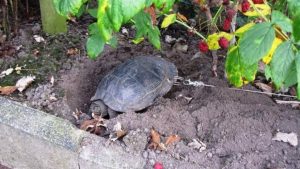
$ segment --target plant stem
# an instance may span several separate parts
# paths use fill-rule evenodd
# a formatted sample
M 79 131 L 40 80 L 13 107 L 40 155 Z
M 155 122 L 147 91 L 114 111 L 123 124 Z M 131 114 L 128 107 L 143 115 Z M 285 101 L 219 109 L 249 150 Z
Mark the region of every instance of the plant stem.
M 249 1 L 249 2 L 256 12 L 260 13 L 259 14 L 265 21 L 270 22 L 272 22 L 270 20 L 266 18 L 266 16 L 262 14 L 260 10 L 256 8 L 255 4 L 251 1 Z M 288 34 L 287 36 L 284 32 L 283 32 L 279 30 L 279 29 L 275 27 L 275 31 L 279 34 L 285 39 L 283 40 L 289 40 Z M 264 3 L 266 3 L 265 0 Z
M 197 35 L 206 41 L 207 39 L 200 33 L 193 28 L 187 25 L 187 24 L 176 19 L 175 22 L 191 30 Z

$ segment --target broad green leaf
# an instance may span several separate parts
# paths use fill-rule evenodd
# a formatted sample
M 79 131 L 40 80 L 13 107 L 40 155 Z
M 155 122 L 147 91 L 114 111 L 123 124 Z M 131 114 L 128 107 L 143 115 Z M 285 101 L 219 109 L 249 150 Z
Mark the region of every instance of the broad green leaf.
M 298 82 L 297 87 L 297 98 L 300 99 L 300 52 L 298 51 L 296 55 L 295 61 L 296 65 L 297 75 L 296 73 L 297 80 L 297 84 Z
M 108 17 L 107 13 L 107 9 L 109 5 L 109 0 L 98 0 L 98 6 L 97 19 L 97 23 L 99 28 L 100 34 L 103 40 L 106 41 L 110 40 L 112 32 L 112 25 Z
M 293 24 L 293 36 L 296 42 L 298 42 L 300 39 L 300 8 L 297 10 L 299 10 L 297 14 L 295 16 L 293 20 L 294 21 Z
M 157 49 L 160 49 L 160 32 L 157 26 L 153 26 L 151 20 L 151 18 L 149 14 L 144 12 L 145 11 L 142 11 L 134 17 L 135 25 L 137 30 L 136 37 L 135 39 L 139 39 L 144 36 L 148 37 L 149 42 L 153 44 Z
M 152 43 L 156 49 L 160 49 L 161 46 L 160 41 L 160 32 L 157 26 L 153 27 L 155 28 L 149 30 L 148 34 L 148 38 L 151 44 Z
M 171 24 L 175 22 L 176 18 L 176 14 L 169 14 L 171 15 L 167 15 L 164 19 L 161 25 L 161 28 L 165 28 L 169 26 Z
M 272 46 L 270 50 L 262 59 L 262 60 L 265 64 L 269 64 L 272 59 L 274 53 L 277 48 L 283 41 L 279 38 L 276 37 L 272 43 Z
M 105 42 L 102 38 L 100 34 L 100 31 L 97 25 L 97 23 L 93 23 L 89 25 L 88 29 L 89 33 L 89 37 L 86 44 L 87 51 L 89 58 L 94 59 L 102 52 L 104 48 Z
M 241 63 L 240 58 L 239 49 L 236 45 L 235 47 L 231 48 L 228 53 L 226 59 L 225 67 L 227 78 L 229 79 L 230 83 L 237 87 L 241 87 L 242 85 L 255 80 L 255 76 L 257 72 L 258 67 L 258 63 L 256 63 L 252 65 L 246 65 Z
M 53 0 L 56 10 L 59 14 L 63 16 L 68 17 L 71 15 L 76 15 L 79 11 L 81 7 L 86 1 L 87 0 Z
M 92 9 L 88 9 L 88 12 L 92 17 L 97 18 L 97 9 L 95 8 L 90 8 Z
M 79 11 L 74 15 L 78 18 L 81 17 L 84 13 L 86 10 L 86 4 L 84 4 L 80 7 Z
M 281 12 L 276 10 L 272 11 L 272 17 L 271 15 L 272 20 L 272 24 L 273 23 L 277 25 L 285 32 L 292 32 L 292 21 L 286 16 Z
M 111 26 L 113 27 L 114 31 L 119 31 L 120 28 L 123 23 L 127 23 L 131 18 L 141 11 L 146 7 L 146 0 L 109 0 L 108 3 L 107 8 L 106 6 L 107 15 L 112 24 Z
M 267 80 L 269 80 L 271 77 L 271 69 L 269 65 L 265 65 L 265 70 L 264 71 L 266 79 Z
M 100 35 L 95 34 L 90 36 L 89 37 L 86 44 L 87 51 L 89 58 L 93 59 L 97 58 L 98 55 L 103 51 L 105 43 Z
M 240 70 L 240 58 L 238 50 L 238 46 L 237 48 L 236 46 L 229 50 L 226 58 L 225 67 L 227 78 L 231 84 L 232 84 L 237 87 L 241 87 L 243 84 L 242 74 Z
M 277 49 L 276 49 L 270 64 L 271 72 L 271 76 L 274 83 L 277 89 L 284 85 L 284 82 L 292 69 L 293 64 L 295 57 L 293 49 L 293 46 L 291 41 L 286 41 L 279 45 Z
M 296 84 L 297 82 L 297 73 L 295 61 L 293 61 L 289 72 L 286 78 L 283 83 L 284 87 L 287 88 Z
M 116 36 L 114 36 L 106 43 L 108 44 L 114 48 L 117 48 L 118 42 L 118 40 Z
M 258 63 L 258 62 L 251 65 L 247 66 L 249 65 L 243 65 L 241 62 L 241 70 L 243 78 L 244 79 L 250 82 L 254 81 L 255 79 L 258 67 Z
M 275 37 L 275 31 L 271 23 L 259 23 L 261 24 L 257 24 L 254 26 L 248 31 L 244 33 L 239 42 L 239 49 L 241 58 L 241 62 L 246 65 L 252 65 L 258 62 L 261 58 L 265 56 L 270 49 L 272 45 L 272 43 Z
M 300 5 L 300 1 L 298 0 L 287 0 L 288 4 L 289 13 L 293 18 L 298 12 L 299 14 Z
M 160 9 L 163 8 L 162 12 L 165 13 L 169 11 L 172 7 L 175 1 L 176 0 L 153 0 L 154 5 L 155 3 L 156 8 Z
M 237 29 L 234 33 L 236 36 L 240 37 L 247 31 L 252 28 L 255 24 L 256 23 L 251 22 L 249 23 L 248 23 Z

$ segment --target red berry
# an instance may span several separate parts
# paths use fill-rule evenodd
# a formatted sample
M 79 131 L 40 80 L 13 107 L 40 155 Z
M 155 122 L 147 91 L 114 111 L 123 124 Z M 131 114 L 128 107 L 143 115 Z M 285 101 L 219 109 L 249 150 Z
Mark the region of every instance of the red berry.
M 229 44 L 229 42 L 225 37 L 221 37 L 218 42 L 221 48 L 225 49 L 228 48 Z
M 223 0 L 223 5 L 229 5 L 230 1 L 231 0 Z
M 231 22 L 232 20 L 231 19 L 227 17 L 224 21 L 223 24 L 223 30 L 225 31 L 229 31 L 231 27 Z
M 252 0 L 254 4 L 263 4 L 265 2 L 262 0 Z
M 228 9 L 226 12 L 226 17 L 230 19 L 232 19 L 236 13 L 237 12 L 233 9 Z
M 248 0 L 243 0 L 242 5 L 241 3 L 242 11 L 243 12 L 247 12 L 250 8 L 250 2 L 249 4 Z
M 204 53 L 207 53 L 209 49 L 208 50 L 208 46 L 206 42 L 204 41 L 200 41 L 199 43 L 199 47 L 198 45 L 200 51 Z
M 163 169 L 163 165 L 161 163 L 157 162 L 156 162 L 153 167 L 155 169 Z

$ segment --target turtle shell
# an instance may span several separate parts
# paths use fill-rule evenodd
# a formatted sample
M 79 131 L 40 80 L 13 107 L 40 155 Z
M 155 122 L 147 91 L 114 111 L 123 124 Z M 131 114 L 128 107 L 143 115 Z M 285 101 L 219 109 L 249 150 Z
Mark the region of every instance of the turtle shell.
M 140 56 L 126 61 L 119 65 L 108 74 L 102 79 L 98 86 L 95 94 L 90 101 L 102 100 L 107 106 L 116 111 L 123 112 L 127 112 L 138 111 L 143 109 L 151 105 L 157 97 L 163 96 L 165 94 L 170 90 L 175 81 L 174 77 L 178 74 L 177 70 L 174 64 L 167 61 L 163 59 L 158 57 L 146 56 Z

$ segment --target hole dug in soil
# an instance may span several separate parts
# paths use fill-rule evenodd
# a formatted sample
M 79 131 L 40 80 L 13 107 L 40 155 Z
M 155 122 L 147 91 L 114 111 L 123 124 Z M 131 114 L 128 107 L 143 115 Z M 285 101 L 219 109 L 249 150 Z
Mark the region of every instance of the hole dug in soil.
M 289 133 L 290 132 L 300 133 L 300 115 L 298 111 L 288 107 L 277 105 L 268 96 L 231 90 L 227 89 L 228 85 L 224 77 L 223 58 L 220 57 L 219 78 L 212 77 L 210 69 L 211 65 L 211 58 L 207 56 L 191 60 L 192 55 L 197 52 L 194 48 L 185 53 L 173 53 L 170 57 L 171 47 L 164 45 L 165 54 L 157 52 L 149 45 L 144 43 L 136 46 L 128 45 L 121 45 L 116 49 L 107 49 L 101 57 L 95 61 L 84 59 L 73 66 L 71 70 L 63 74 L 60 85 L 64 90 L 66 103 L 74 112 L 76 108 L 84 112 L 88 112 L 89 105 L 98 83 L 107 73 L 117 65 L 132 57 L 142 55 L 158 55 L 175 63 L 178 69 L 179 75 L 187 79 L 200 80 L 207 84 L 220 86 L 216 88 L 184 86 L 174 86 L 168 94 L 140 113 L 124 113 L 112 119 L 106 121 L 108 131 L 112 131 L 114 125 L 120 122 L 127 133 L 122 142 L 115 142 L 124 146 L 125 150 L 137 153 L 147 159 L 150 169 L 156 161 L 161 161 L 166 168 L 193 168 L 192 165 L 198 168 L 240 168 L 300 168 L 300 148 L 291 146 L 286 143 L 272 141 L 273 134 L 278 130 Z M 151 127 L 157 130 L 161 135 L 168 136 L 175 133 L 181 137 L 180 141 L 168 147 L 166 151 L 156 151 L 147 149 Z M 188 144 L 197 139 L 206 144 L 206 149 L 201 152 Z M 249 85 L 245 88 L 255 89 Z M 193 98 L 190 101 L 184 97 Z M 197 42 L 191 42 L 191 46 Z

